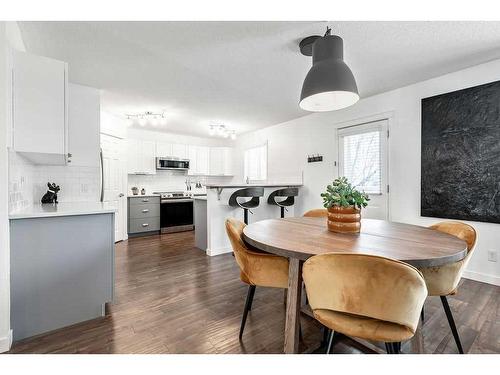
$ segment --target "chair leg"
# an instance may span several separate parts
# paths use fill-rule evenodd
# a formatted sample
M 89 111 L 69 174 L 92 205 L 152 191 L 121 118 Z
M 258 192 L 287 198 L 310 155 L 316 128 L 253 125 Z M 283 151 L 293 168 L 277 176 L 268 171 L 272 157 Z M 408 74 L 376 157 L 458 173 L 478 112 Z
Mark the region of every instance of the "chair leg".
M 239 338 L 241 341 L 243 334 L 243 333 L 245 326 L 248 313 L 249 309 L 250 310 L 253 298 L 255 292 L 256 286 L 252 285 L 250 285 L 248 289 L 248 291 L 245 305 L 240 327 Z
M 394 354 L 401 354 L 401 342 L 394 342 L 393 344 Z
M 440 296 L 447 318 L 449 324 L 454 338 L 460 354 L 464 354 L 460 339 L 455 323 L 452 313 L 447 300 L 446 296 Z
M 252 287 L 251 292 L 250 298 L 249 302 L 248 311 L 251 311 L 254 297 L 256 289 L 256 286 L 250 286 L 249 289 L 249 293 L 250 291 L 250 287 Z
M 281 218 L 284 218 L 285 217 L 285 213 L 284 212 L 285 208 L 284 207 L 280 207 L 281 209 Z
M 392 345 L 392 343 L 385 342 L 385 346 L 386 348 L 387 354 L 392 354 L 393 350 Z
M 423 325 L 424 322 L 425 315 L 424 312 L 424 304 L 422 307 L 421 314 L 421 319 Z
M 324 326 L 323 327 L 323 337 L 322 341 L 321 346 L 326 348 L 328 344 L 329 339 L 331 332 L 331 331 L 328 327 Z
M 330 333 L 327 347 L 326 352 L 326 354 L 330 354 L 332 349 L 333 343 L 335 332 L 336 331 L 330 330 Z
M 244 209 L 244 223 L 247 224 L 248 224 L 248 210 L 246 209 Z

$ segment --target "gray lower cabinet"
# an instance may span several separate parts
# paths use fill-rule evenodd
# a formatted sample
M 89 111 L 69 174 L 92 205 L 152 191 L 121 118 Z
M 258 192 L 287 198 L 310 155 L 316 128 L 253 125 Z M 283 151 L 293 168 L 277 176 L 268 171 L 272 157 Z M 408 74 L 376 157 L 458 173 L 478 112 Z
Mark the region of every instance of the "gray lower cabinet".
M 130 237 L 151 234 L 160 231 L 160 197 L 128 197 L 128 233 Z
M 10 220 L 11 253 L 10 257 L 11 269 L 10 273 L 11 287 L 11 324 L 14 340 L 18 340 L 80 322 L 96 318 L 104 315 L 104 304 L 113 300 L 114 286 L 114 214 L 110 213 L 32 218 Z

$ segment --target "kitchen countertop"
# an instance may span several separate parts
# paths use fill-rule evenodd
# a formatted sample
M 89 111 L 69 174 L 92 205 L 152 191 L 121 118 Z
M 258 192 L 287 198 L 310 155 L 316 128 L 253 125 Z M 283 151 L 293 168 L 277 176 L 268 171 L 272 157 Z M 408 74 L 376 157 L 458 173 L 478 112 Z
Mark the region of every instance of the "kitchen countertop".
M 130 194 L 129 193 L 128 198 L 140 198 L 147 197 L 145 198 L 150 197 L 158 197 L 161 195 L 159 194 L 148 194 L 142 195 L 140 194 L 136 195 Z
M 18 219 L 35 218 L 50 217 L 65 216 L 88 215 L 97 214 L 114 213 L 117 211 L 115 207 L 107 203 L 97 202 L 69 202 L 65 203 L 58 203 L 57 205 L 51 204 L 36 204 L 14 212 L 9 214 L 9 219 L 13 220 Z
M 234 188 L 255 187 L 299 187 L 304 185 L 301 183 L 263 183 L 259 184 L 255 183 L 245 184 L 246 183 L 242 183 L 240 184 L 206 184 L 207 189 L 208 188 Z
M 193 199 L 196 200 L 202 200 L 206 201 L 207 200 L 207 196 L 205 195 L 201 195 L 203 196 L 193 196 Z

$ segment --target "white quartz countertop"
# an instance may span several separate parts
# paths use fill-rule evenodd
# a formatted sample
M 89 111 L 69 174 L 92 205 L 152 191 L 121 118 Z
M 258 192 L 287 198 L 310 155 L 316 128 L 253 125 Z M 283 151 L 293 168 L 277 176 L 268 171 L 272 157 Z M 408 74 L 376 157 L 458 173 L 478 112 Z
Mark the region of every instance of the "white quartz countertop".
M 231 183 L 229 184 L 206 184 L 207 189 L 208 188 L 234 188 L 257 187 L 299 187 L 304 185 L 300 183 L 260 183 L 262 184 L 253 183 L 247 184 L 243 183 L 239 184 L 235 183 Z
M 196 200 L 202 200 L 206 201 L 207 200 L 207 196 L 205 195 L 201 195 L 203 196 L 193 196 L 193 199 Z
M 117 211 L 115 207 L 107 203 L 97 202 L 66 202 L 68 203 L 48 204 L 36 204 L 14 212 L 9 214 L 9 219 L 13 220 L 16 219 L 36 218 L 49 217 L 66 216 L 87 215 L 98 214 L 113 213 Z

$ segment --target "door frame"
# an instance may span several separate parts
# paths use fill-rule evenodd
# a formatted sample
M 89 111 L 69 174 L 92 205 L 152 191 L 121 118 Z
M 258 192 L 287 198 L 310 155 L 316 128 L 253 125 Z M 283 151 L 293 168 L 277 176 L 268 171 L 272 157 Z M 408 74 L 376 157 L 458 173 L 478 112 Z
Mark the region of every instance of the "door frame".
M 128 221 L 128 204 L 127 206 L 128 198 L 128 181 L 127 168 L 126 143 L 126 139 L 119 137 L 115 135 L 101 132 L 100 135 L 100 143 L 102 139 L 102 136 L 113 138 L 121 142 L 121 154 L 119 160 L 119 179 L 120 189 L 124 196 L 119 198 L 120 210 L 115 214 L 118 215 L 121 210 L 122 222 L 122 229 L 121 238 L 115 238 L 115 243 L 129 239 L 128 238 L 128 227 L 127 229 Z M 101 189 L 104 189 L 103 185 Z M 100 167 L 103 168 L 103 165 Z M 103 184 L 103 181 L 100 182 Z
M 392 207 L 391 196 L 392 189 L 391 188 L 390 170 L 391 150 L 391 130 L 395 123 L 395 115 L 394 111 L 388 111 L 364 117 L 362 117 L 351 120 L 335 123 L 335 134 L 334 132 L 337 161 L 335 161 L 336 175 L 338 178 L 340 170 L 340 156 L 339 137 L 338 130 L 362 125 L 366 125 L 375 122 L 386 120 L 387 122 L 386 160 L 386 180 L 387 188 L 386 186 L 387 202 L 387 220 L 392 220 L 392 216 L 391 207 Z

